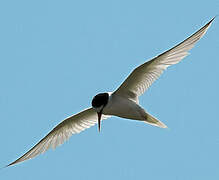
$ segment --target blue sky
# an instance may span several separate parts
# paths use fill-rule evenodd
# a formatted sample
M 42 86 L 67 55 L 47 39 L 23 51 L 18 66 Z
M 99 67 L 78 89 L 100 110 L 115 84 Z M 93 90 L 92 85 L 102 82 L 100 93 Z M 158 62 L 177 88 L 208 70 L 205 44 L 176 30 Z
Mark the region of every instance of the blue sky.
M 35 1 L 19 0 L 0 1 L 0 84 L 0 114 L 1 124 L 0 128 L 1 146 L 0 166 L 4 166 L 17 158 L 28 150 L 62 120 L 66 117 L 89 107 L 93 96 L 100 92 L 111 91 L 117 88 L 133 69 L 138 65 L 170 48 L 186 38 L 206 23 L 214 16 L 219 14 L 219 0 L 193 2 L 189 0 L 179 1 L 137 1 L 118 0 L 106 1 L 55 1 L 41 0 Z M 70 138 L 65 144 L 34 159 L 0 171 L 0 179 L 29 179 L 33 180 L 44 179 L 76 179 L 80 180 L 91 179 L 124 179 L 128 180 L 137 179 L 172 179 L 176 180 L 193 179 L 219 179 L 218 161 L 219 143 L 218 97 L 219 87 L 218 82 L 219 18 L 216 18 L 206 35 L 202 38 L 188 56 L 180 63 L 169 68 L 151 87 L 140 99 L 140 104 L 149 112 L 168 125 L 169 129 L 161 129 L 139 122 L 114 117 L 102 123 L 102 132 L 98 133 L 96 126 Z

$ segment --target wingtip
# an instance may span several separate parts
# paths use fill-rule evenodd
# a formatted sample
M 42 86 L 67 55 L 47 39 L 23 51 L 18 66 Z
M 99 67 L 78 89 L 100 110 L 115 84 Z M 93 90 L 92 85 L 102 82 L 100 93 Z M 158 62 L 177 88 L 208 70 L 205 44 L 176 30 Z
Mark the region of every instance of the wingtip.
M 10 166 L 11 166 L 15 163 L 13 162 L 0 168 L 0 170 L 7 168 Z
M 215 15 L 212 19 L 212 21 L 217 17 L 218 17 L 219 14 Z
M 10 167 L 11 166 L 17 163 L 16 162 L 16 161 L 13 162 L 3 167 L 4 168 Z
M 208 24 L 211 24 L 215 19 L 218 15 L 215 16 L 210 20 Z
M 210 27 L 210 26 L 215 19 L 218 15 L 214 16 L 204 27 L 207 27 L 205 26 L 209 27 Z

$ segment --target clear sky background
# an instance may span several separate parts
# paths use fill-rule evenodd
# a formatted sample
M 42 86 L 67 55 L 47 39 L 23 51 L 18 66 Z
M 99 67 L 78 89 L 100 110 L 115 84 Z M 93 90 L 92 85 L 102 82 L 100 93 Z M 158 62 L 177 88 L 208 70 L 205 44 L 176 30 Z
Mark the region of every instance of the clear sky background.
M 113 0 L 109 1 L 95 0 L 68 1 L 40 0 L 36 1 L 22 0 L 0 1 L 0 135 L 1 139 L 0 158 L 0 167 L 4 166 L 16 159 L 28 150 L 62 120 L 66 117 L 89 107 L 93 96 L 100 92 L 111 91 L 117 88 L 135 67 L 179 43 L 198 29 L 219 13 L 219 1 L 193 1 L 189 0 L 179 1 Z M 219 75 L 219 18 L 216 18 L 206 34 L 191 51 L 191 55 L 187 56 L 182 62 L 169 68 L 140 99 L 140 104 L 149 112 L 168 125 L 169 129 L 160 129 L 140 122 L 113 117 L 103 122 L 102 127 L 102 132 L 98 134 L 97 125 L 77 135 L 72 136 L 67 143 L 36 158 L 0 171 L 0 180 L 16 179 L 20 180 L 59 179 L 95 180 L 102 179 L 110 180 L 115 179 L 148 179 L 152 180 L 161 179 L 175 180 L 196 179 L 202 180 L 211 179 L 219 179 L 219 119 L 218 115 L 219 99 L 218 93 L 219 89 L 218 81 Z

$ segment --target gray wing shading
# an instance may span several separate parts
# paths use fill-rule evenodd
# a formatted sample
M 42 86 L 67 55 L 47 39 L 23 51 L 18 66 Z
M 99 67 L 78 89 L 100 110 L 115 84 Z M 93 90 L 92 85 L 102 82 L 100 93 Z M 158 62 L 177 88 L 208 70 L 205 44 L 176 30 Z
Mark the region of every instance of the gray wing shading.
M 114 93 L 118 95 L 122 96 L 126 98 L 132 99 L 137 102 L 138 102 L 138 97 L 144 93 L 158 77 L 162 74 L 165 69 L 171 65 L 176 64 L 189 54 L 188 51 L 193 48 L 196 42 L 205 34 L 207 30 L 213 22 L 214 18 L 210 21 L 204 26 L 199 30 L 179 44 L 167 51 L 163 53 L 149 61 L 141 65 L 135 69 Z
M 10 166 L 15 164 L 35 157 L 51 148 L 55 149 L 58 146 L 62 144 L 67 140 L 69 139 L 72 134 L 76 134 L 96 124 L 97 122 L 97 115 L 96 111 L 92 108 L 90 108 L 83 111 L 64 120 L 59 124 L 47 135 L 38 143 L 35 146 L 22 156 L 13 162 L 6 166 Z M 111 116 L 109 116 L 103 115 L 102 119 L 106 119 L 107 118 Z

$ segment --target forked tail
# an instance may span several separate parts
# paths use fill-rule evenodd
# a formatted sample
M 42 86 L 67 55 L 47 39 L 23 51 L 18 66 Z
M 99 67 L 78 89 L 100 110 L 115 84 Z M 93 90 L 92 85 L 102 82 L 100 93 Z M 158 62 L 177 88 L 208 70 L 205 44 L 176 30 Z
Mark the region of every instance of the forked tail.
M 167 128 L 167 126 L 163 123 L 151 115 L 147 113 L 145 114 L 147 114 L 146 117 L 146 121 L 143 122 L 153 125 L 154 126 L 156 126 L 162 128 Z

